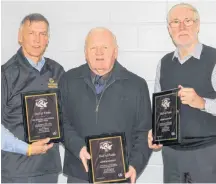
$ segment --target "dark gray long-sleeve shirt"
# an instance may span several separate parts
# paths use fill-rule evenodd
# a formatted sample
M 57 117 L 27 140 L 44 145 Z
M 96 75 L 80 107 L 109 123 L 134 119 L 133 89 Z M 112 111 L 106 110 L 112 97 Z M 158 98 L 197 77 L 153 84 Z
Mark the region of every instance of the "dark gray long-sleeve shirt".
M 21 95 L 23 93 L 33 91 L 46 91 L 52 88 L 49 87 L 57 87 L 58 82 L 61 76 L 65 72 L 62 66 L 49 58 L 45 58 L 45 63 L 40 72 L 32 66 L 23 55 L 21 47 L 16 54 L 7 62 L 1 67 L 2 71 L 1 80 L 1 90 L 2 110 L 1 108 L 2 116 L 1 123 L 18 138 L 21 140 L 25 140 L 24 138 L 23 109 Z M 61 170 L 61 163 L 58 144 L 57 144 L 45 154 L 36 156 L 28 157 L 24 155 L 6 152 L 2 151 L 2 170 L 1 174 L 5 177 L 21 177 L 42 175 L 48 173 L 59 173 Z

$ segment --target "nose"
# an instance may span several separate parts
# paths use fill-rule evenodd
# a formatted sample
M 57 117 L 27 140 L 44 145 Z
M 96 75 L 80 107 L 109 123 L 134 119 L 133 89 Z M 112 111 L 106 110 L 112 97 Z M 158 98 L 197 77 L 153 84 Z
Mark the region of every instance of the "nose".
M 185 25 L 183 21 L 181 22 L 180 23 L 179 28 L 180 30 L 184 30 L 186 26 Z
M 101 47 L 97 47 L 96 51 L 96 55 L 103 55 L 103 49 Z
M 41 42 L 40 41 L 40 35 L 39 34 L 35 34 L 34 37 L 34 41 L 37 43 Z

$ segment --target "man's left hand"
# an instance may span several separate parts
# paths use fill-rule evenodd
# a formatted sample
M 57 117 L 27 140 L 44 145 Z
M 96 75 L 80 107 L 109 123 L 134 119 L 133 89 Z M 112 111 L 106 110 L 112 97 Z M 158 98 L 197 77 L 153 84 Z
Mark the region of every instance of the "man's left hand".
M 126 178 L 130 178 L 130 180 L 132 184 L 136 182 L 136 171 L 134 167 L 130 166 L 129 165 L 129 170 L 125 175 Z
M 189 105 L 191 107 L 200 109 L 204 109 L 205 107 L 205 100 L 197 94 L 195 90 L 192 88 L 185 88 L 180 85 L 178 86 L 180 89 L 178 93 L 179 98 L 180 97 L 182 104 Z

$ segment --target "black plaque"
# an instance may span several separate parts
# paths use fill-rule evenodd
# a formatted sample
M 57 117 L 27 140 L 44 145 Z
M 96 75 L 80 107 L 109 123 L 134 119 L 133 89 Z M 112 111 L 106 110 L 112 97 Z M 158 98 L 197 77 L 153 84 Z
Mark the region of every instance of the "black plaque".
M 119 183 L 128 181 L 125 177 L 125 173 L 127 172 L 128 166 L 126 152 L 126 147 L 125 134 L 123 133 L 115 133 L 111 134 L 105 134 L 93 136 L 86 137 L 87 149 L 91 156 L 91 160 L 89 162 L 89 182 L 92 183 Z
M 157 93 L 153 93 L 153 103 L 152 101 L 153 109 L 153 121 L 152 125 L 153 143 L 156 144 L 163 144 L 164 146 L 168 145 L 179 144 L 180 142 L 180 100 L 178 96 L 178 91 L 179 89 L 175 88 L 177 89 L 173 89 Z
M 23 108 L 23 117 L 25 132 L 25 138 L 26 142 L 31 143 L 32 143 L 40 139 L 46 138 L 48 137 L 52 138 L 50 142 L 62 142 L 63 140 L 63 130 L 60 105 L 59 104 L 60 94 L 59 96 L 59 91 L 55 90 L 55 91 L 32 92 L 30 92 L 22 94 Z

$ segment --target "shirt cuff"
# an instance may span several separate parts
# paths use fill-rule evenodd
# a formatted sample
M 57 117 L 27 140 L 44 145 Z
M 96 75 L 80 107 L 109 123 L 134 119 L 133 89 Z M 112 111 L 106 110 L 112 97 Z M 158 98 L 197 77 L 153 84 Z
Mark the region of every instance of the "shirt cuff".
M 205 101 L 205 108 L 201 110 L 203 111 L 211 114 L 214 116 L 216 116 L 216 99 L 203 98 Z
M 25 155 L 27 155 L 28 148 L 28 144 L 27 143 L 20 140 L 18 140 L 18 143 L 17 141 L 15 152 L 18 153 Z

